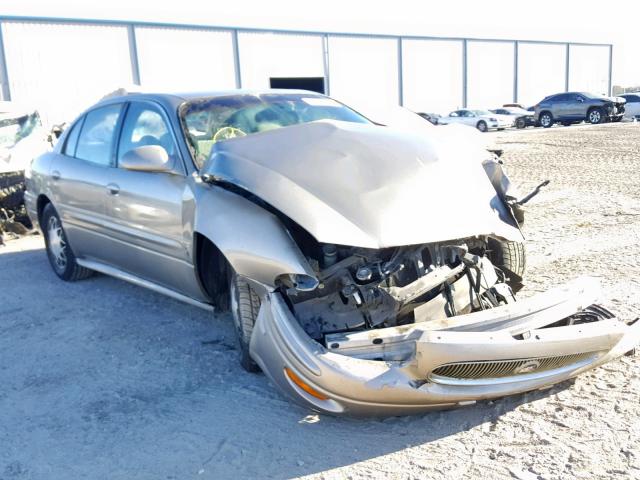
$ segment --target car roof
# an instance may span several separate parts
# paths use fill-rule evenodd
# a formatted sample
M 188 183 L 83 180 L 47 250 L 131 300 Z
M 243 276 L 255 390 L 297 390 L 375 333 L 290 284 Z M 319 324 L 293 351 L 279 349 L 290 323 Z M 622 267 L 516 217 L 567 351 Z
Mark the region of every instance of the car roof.
M 289 94 L 322 95 L 316 92 L 304 90 L 284 89 L 236 89 L 212 91 L 170 92 L 154 92 L 128 91 L 123 89 L 119 89 L 114 92 L 104 97 L 96 105 L 105 103 L 115 103 L 119 101 L 144 100 L 152 100 L 175 105 L 178 105 L 186 101 L 204 98 L 211 98 L 235 95 L 243 95 L 256 96 L 268 94 Z

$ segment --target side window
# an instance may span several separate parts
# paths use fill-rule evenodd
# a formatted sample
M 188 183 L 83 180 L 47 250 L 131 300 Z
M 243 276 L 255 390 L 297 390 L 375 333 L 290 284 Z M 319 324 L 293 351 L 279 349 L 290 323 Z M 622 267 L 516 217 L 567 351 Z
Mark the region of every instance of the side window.
M 452 117 L 457 117 L 459 116 L 459 112 L 455 111 L 453 112 L 451 112 L 449 116 Z
M 81 128 L 85 118 L 80 118 L 71 128 L 71 130 L 68 135 L 62 152 L 64 156 L 65 155 L 70 156 L 75 156 L 75 152 Z
M 175 158 L 177 154 L 177 149 L 169 126 L 160 112 L 158 108 L 150 104 L 135 102 L 130 105 L 123 125 L 118 152 L 118 159 L 131 150 L 141 146 L 154 145 L 162 146 L 167 152 L 170 158 Z
M 115 129 L 121 109 L 121 104 L 116 104 L 95 109 L 87 114 L 78 140 L 75 157 L 80 159 L 100 165 L 109 166 L 112 164 L 112 155 Z

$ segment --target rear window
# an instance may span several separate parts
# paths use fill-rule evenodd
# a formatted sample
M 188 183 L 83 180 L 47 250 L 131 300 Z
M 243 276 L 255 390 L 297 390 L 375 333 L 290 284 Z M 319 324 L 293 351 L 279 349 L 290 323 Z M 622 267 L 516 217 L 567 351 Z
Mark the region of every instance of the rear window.
M 86 115 L 78 140 L 75 157 L 80 159 L 103 166 L 110 166 L 113 162 L 113 148 L 115 127 L 116 127 L 121 110 L 121 104 L 110 105 L 93 110 Z

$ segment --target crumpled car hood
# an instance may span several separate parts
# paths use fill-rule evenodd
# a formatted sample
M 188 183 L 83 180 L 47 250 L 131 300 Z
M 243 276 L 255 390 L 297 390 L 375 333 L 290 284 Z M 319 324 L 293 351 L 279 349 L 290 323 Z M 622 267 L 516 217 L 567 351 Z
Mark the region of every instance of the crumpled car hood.
M 435 129 L 433 134 L 404 133 L 386 127 L 333 121 L 316 121 L 218 142 L 201 171 L 219 181 L 231 183 L 254 194 L 293 220 L 321 242 L 371 248 L 378 248 L 444 241 L 478 235 L 493 235 L 521 242 L 522 235 L 489 181 L 481 163 L 488 155 L 474 142 L 466 143 L 463 135 L 453 137 Z

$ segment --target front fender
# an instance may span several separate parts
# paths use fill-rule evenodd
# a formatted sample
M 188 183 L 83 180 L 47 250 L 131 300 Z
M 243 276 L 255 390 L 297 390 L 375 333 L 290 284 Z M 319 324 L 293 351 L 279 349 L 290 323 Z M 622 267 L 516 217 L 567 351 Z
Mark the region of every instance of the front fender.
M 242 196 L 214 185 L 202 185 L 197 194 L 197 204 L 194 231 L 208 238 L 219 249 L 236 273 L 268 287 L 274 287 L 278 275 L 291 273 L 315 276 L 313 270 L 287 230 L 278 218 L 264 209 Z

